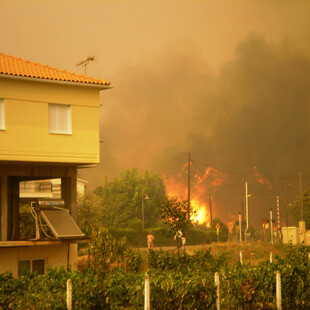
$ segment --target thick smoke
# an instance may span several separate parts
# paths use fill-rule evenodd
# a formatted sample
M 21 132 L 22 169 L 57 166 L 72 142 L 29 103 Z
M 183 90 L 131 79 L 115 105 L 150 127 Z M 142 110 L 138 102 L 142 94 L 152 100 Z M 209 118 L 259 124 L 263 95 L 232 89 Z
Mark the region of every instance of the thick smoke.
M 275 207 L 276 195 L 280 195 L 283 208 L 281 212 L 281 222 L 285 222 L 283 188 L 286 183 L 291 183 L 293 188 L 288 194 L 288 200 L 297 196 L 293 189 L 297 189 L 297 179 L 274 178 L 286 176 L 296 176 L 299 170 L 305 175 L 309 175 L 308 159 L 310 154 L 310 125 L 309 119 L 310 85 L 310 60 L 301 51 L 282 43 L 277 44 L 267 42 L 259 35 L 251 34 L 237 46 L 234 59 L 222 67 L 219 73 L 212 72 L 191 41 L 171 44 L 164 53 L 156 58 L 143 60 L 137 64 L 127 64 L 115 77 L 111 79 L 115 88 L 102 93 L 103 102 L 101 122 L 102 157 L 100 166 L 88 172 L 84 171 L 82 176 L 90 180 L 90 186 L 99 185 L 105 175 L 116 176 L 123 169 L 138 167 L 141 173 L 145 170 L 168 174 L 177 174 L 186 161 L 190 150 L 193 160 L 228 171 L 224 184 L 218 190 L 215 197 L 216 215 L 229 221 L 229 215 L 236 216 L 242 208 L 242 198 L 244 182 L 248 181 L 251 194 L 250 203 L 250 220 L 257 226 L 262 217 L 268 216 L 268 210 Z M 272 185 L 272 189 L 258 181 L 253 171 L 254 167 Z M 207 166 L 192 166 L 198 173 Z M 308 178 L 304 178 L 304 188 Z

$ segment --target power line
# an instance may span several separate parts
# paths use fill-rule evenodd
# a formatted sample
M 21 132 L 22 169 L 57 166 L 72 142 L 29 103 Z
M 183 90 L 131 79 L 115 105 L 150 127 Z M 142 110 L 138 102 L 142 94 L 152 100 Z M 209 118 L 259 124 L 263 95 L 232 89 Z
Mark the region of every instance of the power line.
M 252 174 L 245 174 L 240 172 L 236 172 L 220 168 L 216 167 L 191 159 L 192 162 L 196 162 L 196 163 L 207 167 L 211 167 L 217 170 L 227 173 L 231 174 L 236 175 L 247 177 L 252 176 Z M 269 179 L 299 179 L 298 175 L 296 176 L 264 176 L 264 178 Z M 310 175 L 303 175 L 302 178 L 310 178 Z
M 202 163 L 192 159 L 192 162 L 196 162 L 198 164 L 203 165 L 207 167 L 211 167 L 217 170 L 227 173 L 235 175 L 244 176 L 244 177 L 250 175 L 248 174 L 241 173 L 237 172 L 234 172 L 220 168 L 219 168 L 205 164 L 206 163 Z
M 221 185 L 234 187 L 238 187 L 242 185 L 243 184 L 229 184 L 224 182 L 219 185 Z M 204 171 L 200 168 L 200 167 L 196 165 L 196 163 L 191 160 L 194 166 L 204 174 L 206 172 Z M 214 181 L 218 181 L 219 180 L 215 178 L 209 175 L 208 174 L 208 178 L 209 178 Z

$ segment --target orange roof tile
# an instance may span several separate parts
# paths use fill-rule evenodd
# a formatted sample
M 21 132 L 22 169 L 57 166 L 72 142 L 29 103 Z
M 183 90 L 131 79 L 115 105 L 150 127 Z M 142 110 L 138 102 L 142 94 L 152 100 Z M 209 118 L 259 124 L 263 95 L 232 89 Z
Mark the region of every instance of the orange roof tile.
M 4 54 L 0 52 L 0 74 L 23 77 L 43 79 L 50 80 L 71 82 L 91 84 L 100 85 L 104 85 L 109 86 L 110 82 L 99 79 L 94 78 L 83 75 L 70 72 L 64 70 L 51 67 L 19 58 Z

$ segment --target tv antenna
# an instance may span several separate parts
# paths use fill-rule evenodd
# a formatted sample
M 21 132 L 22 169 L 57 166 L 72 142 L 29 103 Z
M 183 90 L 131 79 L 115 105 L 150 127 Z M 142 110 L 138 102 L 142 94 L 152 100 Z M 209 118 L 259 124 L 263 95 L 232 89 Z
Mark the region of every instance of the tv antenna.
M 77 64 L 75 65 L 78 66 L 84 66 L 84 73 L 86 76 L 86 68 L 88 64 L 92 61 L 94 61 L 95 57 L 94 56 L 90 56 L 85 59 L 81 61 Z

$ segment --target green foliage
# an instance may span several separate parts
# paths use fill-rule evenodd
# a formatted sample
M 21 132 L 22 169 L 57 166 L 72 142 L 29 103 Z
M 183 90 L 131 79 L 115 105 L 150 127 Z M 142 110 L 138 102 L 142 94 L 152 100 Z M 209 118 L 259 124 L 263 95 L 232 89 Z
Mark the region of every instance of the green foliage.
M 90 231 L 91 226 L 96 227 L 98 227 L 100 224 L 101 215 L 102 211 L 102 198 L 98 195 L 95 193 L 91 193 L 93 194 L 87 194 L 84 198 L 82 197 L 78 197 L 78 223 L 79 225 L 82 229 L 85 234 L 89 237 L 90 235 L 91 229 Z
M 303 201 L 303 220 L 305 221 L 307 230 L 308 229 L 310 229 L 310 189 L 309 189 L 304 192 L 303 193 L 302 199 Z M 297 198 L 293 203 L 289 204 L 289 212 L 295 217 L 297 224 L 301 219 L 301 209 L 300 198 Z
M 142 230 L 140 229 L 136 230 L 129 228 L 110 228 L 109 232 L 115 239 L 119 240 L 122 238 L 126 238 L 128 245 L 135 247 L 147 247 L 146 238 L 149 230 L 151 230 L 155 237 L 154 244 L 155 247 L 168 246 L 175 246 L 174 233 L 164 227 L 155 227 L 147 230 Z M 203 229 L 192 228 L 187 231 L 186 236 L 186 245 L 209 244 L 216 241 L 216 232 L 213 230 L 201 230 Z
M 151 298 L 151 308 L 162 310 L 173 309 L 216 309 L 216 289 L 213 280 L 213 276 L 205 271 L 202 275 L 192 271 L 188 271 L 181 273 L 177 273 L 173 271 L 166 271 L 164 272 L 156 270 L 157 271 L 149 271 L 150 278 Z
M 65 304 L 65 284 L 71 273 L 66 271 L 62 268 L 58 270 L 49 268 L 46 276 L 42 277 L 35 274 L 31 274 L 27 276 L 22 276 L 16 279 L 13 278 L 11 274 L 6 273 L 0 277 L 0 309 L 66 309 Z
M 186 234 L 186 244 L 189 245 L 208 244 L 209 244 L 216 241 L 217 239 L 216 235 L 216 231 L 214 230 L 209 229 L 205 230 L 194 228 L 195 229 L 191 228 L 193 229 L 189 229 Z
M 31 209 L 29 204 L 20 204 L 20 219 L 19 223 L 20 227 L 20 240 L 28 240 L 32 238 L 35 238 L 35 221 L 32 215 L 31 214 Z
M 194 225 L 193 224 L 191 219 L 196 213 L 193 208 L 188 206 L 188 200 L 179 200 L 176 198 L 172 198 L 170 199 L 166 198 L 161 205 L 161 216 L 164 222 L 169 229 L 173 232 L 180 230 L 184 232 Z
M 4 274 L 0 276 L 0 309 L 40 309 L 44 310 L 57 309 L 67 309 L 66 304 L 66 283 L 69 278 L 72 279 L 73 291 L 73 309 L 133 309 L 142 308 L 143 296 L 143 280 L 142 275 L 127 273 L 119 269 L 112 271 L 100 276 L 90 268 L 86 273 L 66 271 L 62 268 L 58 270 L 49 268 L 45 276 L 30 275 L 15 279 L 9 274 Z
M 91 266 L 100 274 L 104 272 L 108 269 L 111 264 L 117 261 L 118 262 L 124 258 L 124 254 L 126 250 L 126 241 L 124 238 L 117 240 L 109 233 L 107 229 L 103 228 L 99 228 L 98 230 L 92 232 L 90 240 L 90 254 L 92 258 L 91 262 Z
M 214 273 L 227 264 L 227 255 L 223 254 L 216 258 L 211 255 L 210 249 L 203 250 L 195 252 L 193 255 L 189 255 L 184 251 L 180 251 L 180 253 L 170 253 L 161 249 L 159 251 L 149 250 L 148 257 L 148 261 L 149 267 L 153 269 L 166 270 L 175 270 L 179 271 L 190 270 L 194 270 L 197 272 L 209 271 Z
M 226 256 L 213 257 L 210 250 L 200 251 L 191 256 L 186 253 L 172 254 L 161 251 L 149 251 L 149 260 L 151 268 L 148 272 L 150 277 L 151 297 L 151 306 L 155 309 L 215 309 L 216 293 L 216 288 L 214 284 L 214 271 L 220 272 L 220 279 L 221 309 L 276 309 L 276 272 L 280 270 L 282 283 L 282 303 L 283 309 L 310 309 L 310 265 L 308 257 L 310 247 L 302 246 L 295 247 L 288 246 L 285 258 L 274 257 L 273 263 L 266 261 L 255 266 L 238 264 L 228 265 Z M 13 278 L 11 273 L 0 274 L 0 309 L 66 309 L 66 282 L 70 278 L 73 284 L 73 309 L 143 309 L 144 285 L 144 274 L 137 272 L 140 258 L 138 254 L 129 249 L 124 254 L 128 261 L 132 258 L 132 267 L 128 273 L 119 268 L 99 274 L 96 270 L 90 268 L 85 273 L 68 271 L 62 268 L 58 269 L 48 268 L 46 276 L 39 276 L 35 274 Z
M 79 201 L 79 219 L 83 225 L 89 223 L 95 227 L 104 226 L 109 228 L 113 227 L 124 228 L 128 227 L 128 223 L 132 228 L 138 221 L 142 219 L 142 192 L 148 195 L 150 199 L 144 201 L 144 226 L 147 227 L 155 226 L 160 220 L 160 205 L 165 196 L 165 189 L 162 179 L 155 173 L 151 175 L 146 171 L 143 177 L 140 176 L 137 169 L 122 170 L 119 178 L 115 178 L 111 180 L 105 179 L 104 184 L 96 188 L 92 195 L 88 196 L 83 200 Z
M 276 309 L 275 299 L 276 293 L 276 273 L 278 270 L 281 274 L 282 298 L 282 303 L 285 309 L 308 309 L 310 306 L 310 289 L 309 274 L 310 268 L 308 258 L 308 253 L 310 249 L 304 246 L 298 247 L 288 247 L 287 254 L 284 259 L 276 257 L 271 265 L 269 262 L 263 262 L 256 266 L 243 265 L 237 264 L 221 270 L 221 289 L 223 293 L 223 297 L 221 303 L 225 309 Z
M 142 257 L 140 253 L 129 248 L 125 251 L 125 259 L 131 271 L 136 272 L 138 272 L 140 269 L 142 262 Z
M 148 255 L 148 263 L 149 267 L 153 269 L 166 270 L 177 270 L 181 269 L 187 265 L 188 259 L 188 255 L 184 252 L 179 253 L 181 254 L 171 254 L 161 249 L 159 251 L 149 250 Z
M 227 225 L 223 223 L 220 219 L 216 218 L 212 220 L 211 227 L 212 230 L 216 231 L 216 226 L 218 222 L 220 226 L 219 234 L 219 238 L 220 242 L 226 242 L 228 239 L 228 229 Z

